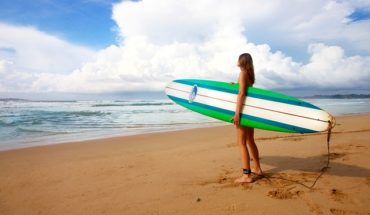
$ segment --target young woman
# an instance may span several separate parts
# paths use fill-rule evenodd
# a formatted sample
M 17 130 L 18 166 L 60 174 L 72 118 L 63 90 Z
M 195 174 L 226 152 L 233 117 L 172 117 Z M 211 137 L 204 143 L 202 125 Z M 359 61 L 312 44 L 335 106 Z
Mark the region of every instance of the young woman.
M 251 175 L 252 172 L 256 174 L 261 175 L 262 171 L 260 166 L 258 149 L 254 140 L 254 128 L 246 127 L 240 125 L 240 120 L 244 102 L 245 101 L 246 91 L 249 86 L 253 86 L 255 79 L 254 71 L 253 62 L 251 55 L 247 53 L 239 55 L 238 66 L 240 68 L 239 81 L 238 79 L 239 87 L 239 92 L 237 97 L 237 101 L 235 114 L 232 120 L 235 125 L 236 125 L 237 141 L 240 148 L 242 165 L 243 167 L 243 175 L 239 178 L 235 180 L 235 183 L 249 183 L 254 181 Z M 253 159 L 253 166 L 251 169 L 250 162 L 250 154 Z

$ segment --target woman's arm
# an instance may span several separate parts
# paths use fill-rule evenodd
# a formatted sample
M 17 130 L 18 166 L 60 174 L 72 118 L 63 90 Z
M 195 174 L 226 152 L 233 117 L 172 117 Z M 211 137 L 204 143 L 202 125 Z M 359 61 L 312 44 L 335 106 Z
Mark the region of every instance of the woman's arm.
M 240 72 L 239 81 L 239 92 L 237 97 L 237 101 L 235 114 L 233 118 L 234 124 L 239 125 L 240 123 L 240 118 L 243 106 L 245 100 L 247 84 L 247 77 L 246 72 L 242 71 Z

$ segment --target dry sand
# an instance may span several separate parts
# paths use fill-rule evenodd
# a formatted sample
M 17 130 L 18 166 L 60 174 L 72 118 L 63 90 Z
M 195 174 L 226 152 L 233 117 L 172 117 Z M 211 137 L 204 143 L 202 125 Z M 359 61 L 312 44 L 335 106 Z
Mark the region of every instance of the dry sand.
M 258 179 L 253 184 L 237 185 L 233 183 L 234 179 L 241 175 L 241 165 L 238 147 L 235 142 L 235 130 L 233 126 L 227 126 L 113 138 L 75 143 L 52 145 L 0 152 L 0 215 L 15 214 L 203 214 L 370 214 L 370 115 L 337 117 L 337 125 L 334 129 L 331 142 L 331 154 L 330 167 L 312 189 L 306 187 L 311 186 L 325 164 L 327 159 L 326 134 L 314 134 L 308 135 L 280 133 L 256 130 L 256 141 L 260 149 L 261 161 L 266 177 Z

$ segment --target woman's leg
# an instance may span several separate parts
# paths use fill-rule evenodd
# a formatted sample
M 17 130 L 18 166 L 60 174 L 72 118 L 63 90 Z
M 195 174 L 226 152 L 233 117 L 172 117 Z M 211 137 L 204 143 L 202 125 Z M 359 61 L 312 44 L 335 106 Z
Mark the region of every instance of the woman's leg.
M 254 128 L 252 128 L 246 127 L 247 139 L 247 144 L 250 150 L 253 160 L 253 165 L 252 172 L 253 172 L 260 175 L 262 174 L 262 170 L 260 166 L 259 152 L 256 144 L 254 138 Z
M 241 126 L 237 126 L 237 140 L 240 150 L 242 163 L 243 169 L 250 170 L 250 158 L 247 145 L 247 137 L 248 133 L 247 132 L 246 127 Z M 235 180 L 236 183 L 252 182 L 253 181 L 251 176 L 249 175 L 251 174 L 243 174 L 243 176 Z

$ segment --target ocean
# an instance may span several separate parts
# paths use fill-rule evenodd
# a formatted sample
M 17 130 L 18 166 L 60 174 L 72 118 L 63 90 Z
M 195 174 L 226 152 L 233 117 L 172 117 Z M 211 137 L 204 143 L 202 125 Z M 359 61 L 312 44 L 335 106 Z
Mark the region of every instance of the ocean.
M 205 127 L 221 125 L 226 125 L 226 123 L 192 112 L 180 106 L 175 104 L 168 99 L 151 99 L 149 100 L 130 100 L 124 101 L 120 100 L 78 101 L 80 100 L 66 101 L 38 101 L 16 100 L 4 100 L 0 101 L 0 150 L 4 150 L 42 145 L 85 140 L 108 137 L 119 136 L 123 136 L 146 133 L 185 129 L 190 128 Z M 370 99 L 304 99 L 307 101 L 329 112 L 335 116 L 366 113 L 370 113 Z

